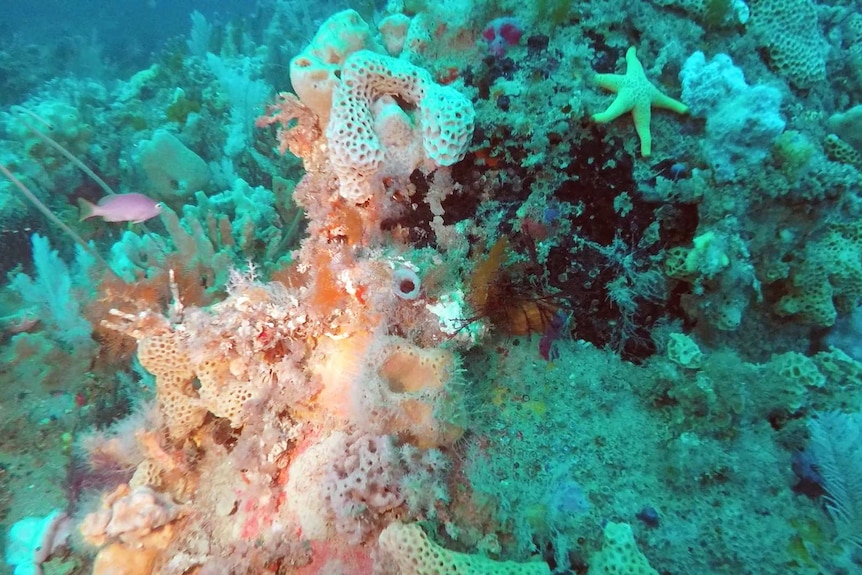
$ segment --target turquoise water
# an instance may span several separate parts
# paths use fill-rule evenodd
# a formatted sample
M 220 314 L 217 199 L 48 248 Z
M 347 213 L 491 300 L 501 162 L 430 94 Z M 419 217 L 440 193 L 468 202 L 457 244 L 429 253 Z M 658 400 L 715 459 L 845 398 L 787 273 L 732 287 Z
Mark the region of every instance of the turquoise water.
M 8 5 L 0 31 L 0 513 L 5 573 L 24 574 L 588 574 L 862 574 L 862 226 L 862 7 L 857 0 L 675 0 L 512 3 L 471 0 L 364 2 L 332 5 L 274 0 L 251 3 L 116 3 L 104 6 L 77 2 Z

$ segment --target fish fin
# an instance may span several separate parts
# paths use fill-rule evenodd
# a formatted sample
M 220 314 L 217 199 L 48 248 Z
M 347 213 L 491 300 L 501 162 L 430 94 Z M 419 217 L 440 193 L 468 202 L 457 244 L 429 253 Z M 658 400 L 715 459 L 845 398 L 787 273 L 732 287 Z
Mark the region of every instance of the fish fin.
M 95 212 L 97 206 L 91 202 L 87 200 L 82 198 L 78 198 L 78 202 L 80 213 L 79 221 L 83 221 L 97 215 Z

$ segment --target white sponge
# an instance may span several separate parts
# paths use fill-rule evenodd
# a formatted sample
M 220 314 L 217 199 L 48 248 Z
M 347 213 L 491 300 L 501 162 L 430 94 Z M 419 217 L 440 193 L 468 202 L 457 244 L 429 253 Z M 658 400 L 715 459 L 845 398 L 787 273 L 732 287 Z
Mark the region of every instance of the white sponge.
M 375 132 L 374 105 L 381 99 L 394 97 L 403 103 L 408 114 L 418 108 L 418 114 L 413 114 L 414 136 L 421 140 L 425 158 L 434 166 L 449 166 L 463 158 L 473 132 L 475 113 L 471 102 L 454 88 L 436 84 L 428 72 L 405 61 L 361 49 L 353 54 L 344 62 L 340 84 L 336 87 L 326 133 L 331 164 L 340 181 L 340 196 L 357 203 L 365 202 L 373 193 L 376 185 L 375 177 L 384 170 L 388 176 L 409 176 L 409 172 L 405 174 L 395 174 L 383 169 L 388 156 L 380 140 L 392 139 Z M 404 130 L 404 122 L 392 124 L 400 130 Z
M 6 551 L 6 563 L 14 567 L 13 575 L 42 575 L 41 564 L 58 548 L 66 545 L 70 532 L 70 521 L 67 514 L 59 510 L 54 510 L 44 518 L 28 517 L 20 520 L 14 524 L 9 533 Z

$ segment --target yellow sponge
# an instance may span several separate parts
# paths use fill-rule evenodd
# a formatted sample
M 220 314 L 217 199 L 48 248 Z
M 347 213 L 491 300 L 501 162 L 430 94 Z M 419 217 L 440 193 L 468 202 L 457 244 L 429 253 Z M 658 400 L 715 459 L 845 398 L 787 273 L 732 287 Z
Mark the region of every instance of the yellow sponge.
M 396 521 L 385 528 L 381 533 L 378 540 L 381 549 L 395 560 L 400 569 L 400 575 L 550 575 L 550 569 L 545 562 L 518 563 L 509 561 L 499 562 L 480 555 L 472 555 L 451 551 L 441 547 L 430 541 L 422 529 L 417 524 L 406 524 Z
M 630 524 L 608 522 L 604 530 L 605 543 L 601 551 L 595 554 L 590 561 L 589 575 L 658 575 L 657 571 L 650 566 L 647 559 L 638 549 Z

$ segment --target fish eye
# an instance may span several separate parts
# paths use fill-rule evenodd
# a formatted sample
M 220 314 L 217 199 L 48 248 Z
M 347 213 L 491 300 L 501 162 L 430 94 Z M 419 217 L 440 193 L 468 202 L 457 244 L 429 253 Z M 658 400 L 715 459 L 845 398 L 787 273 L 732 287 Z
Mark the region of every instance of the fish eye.
M 161 211 L 163 208 L 165 203 L 159 202 L 155 204 L 155 206 L 156 210 Z

